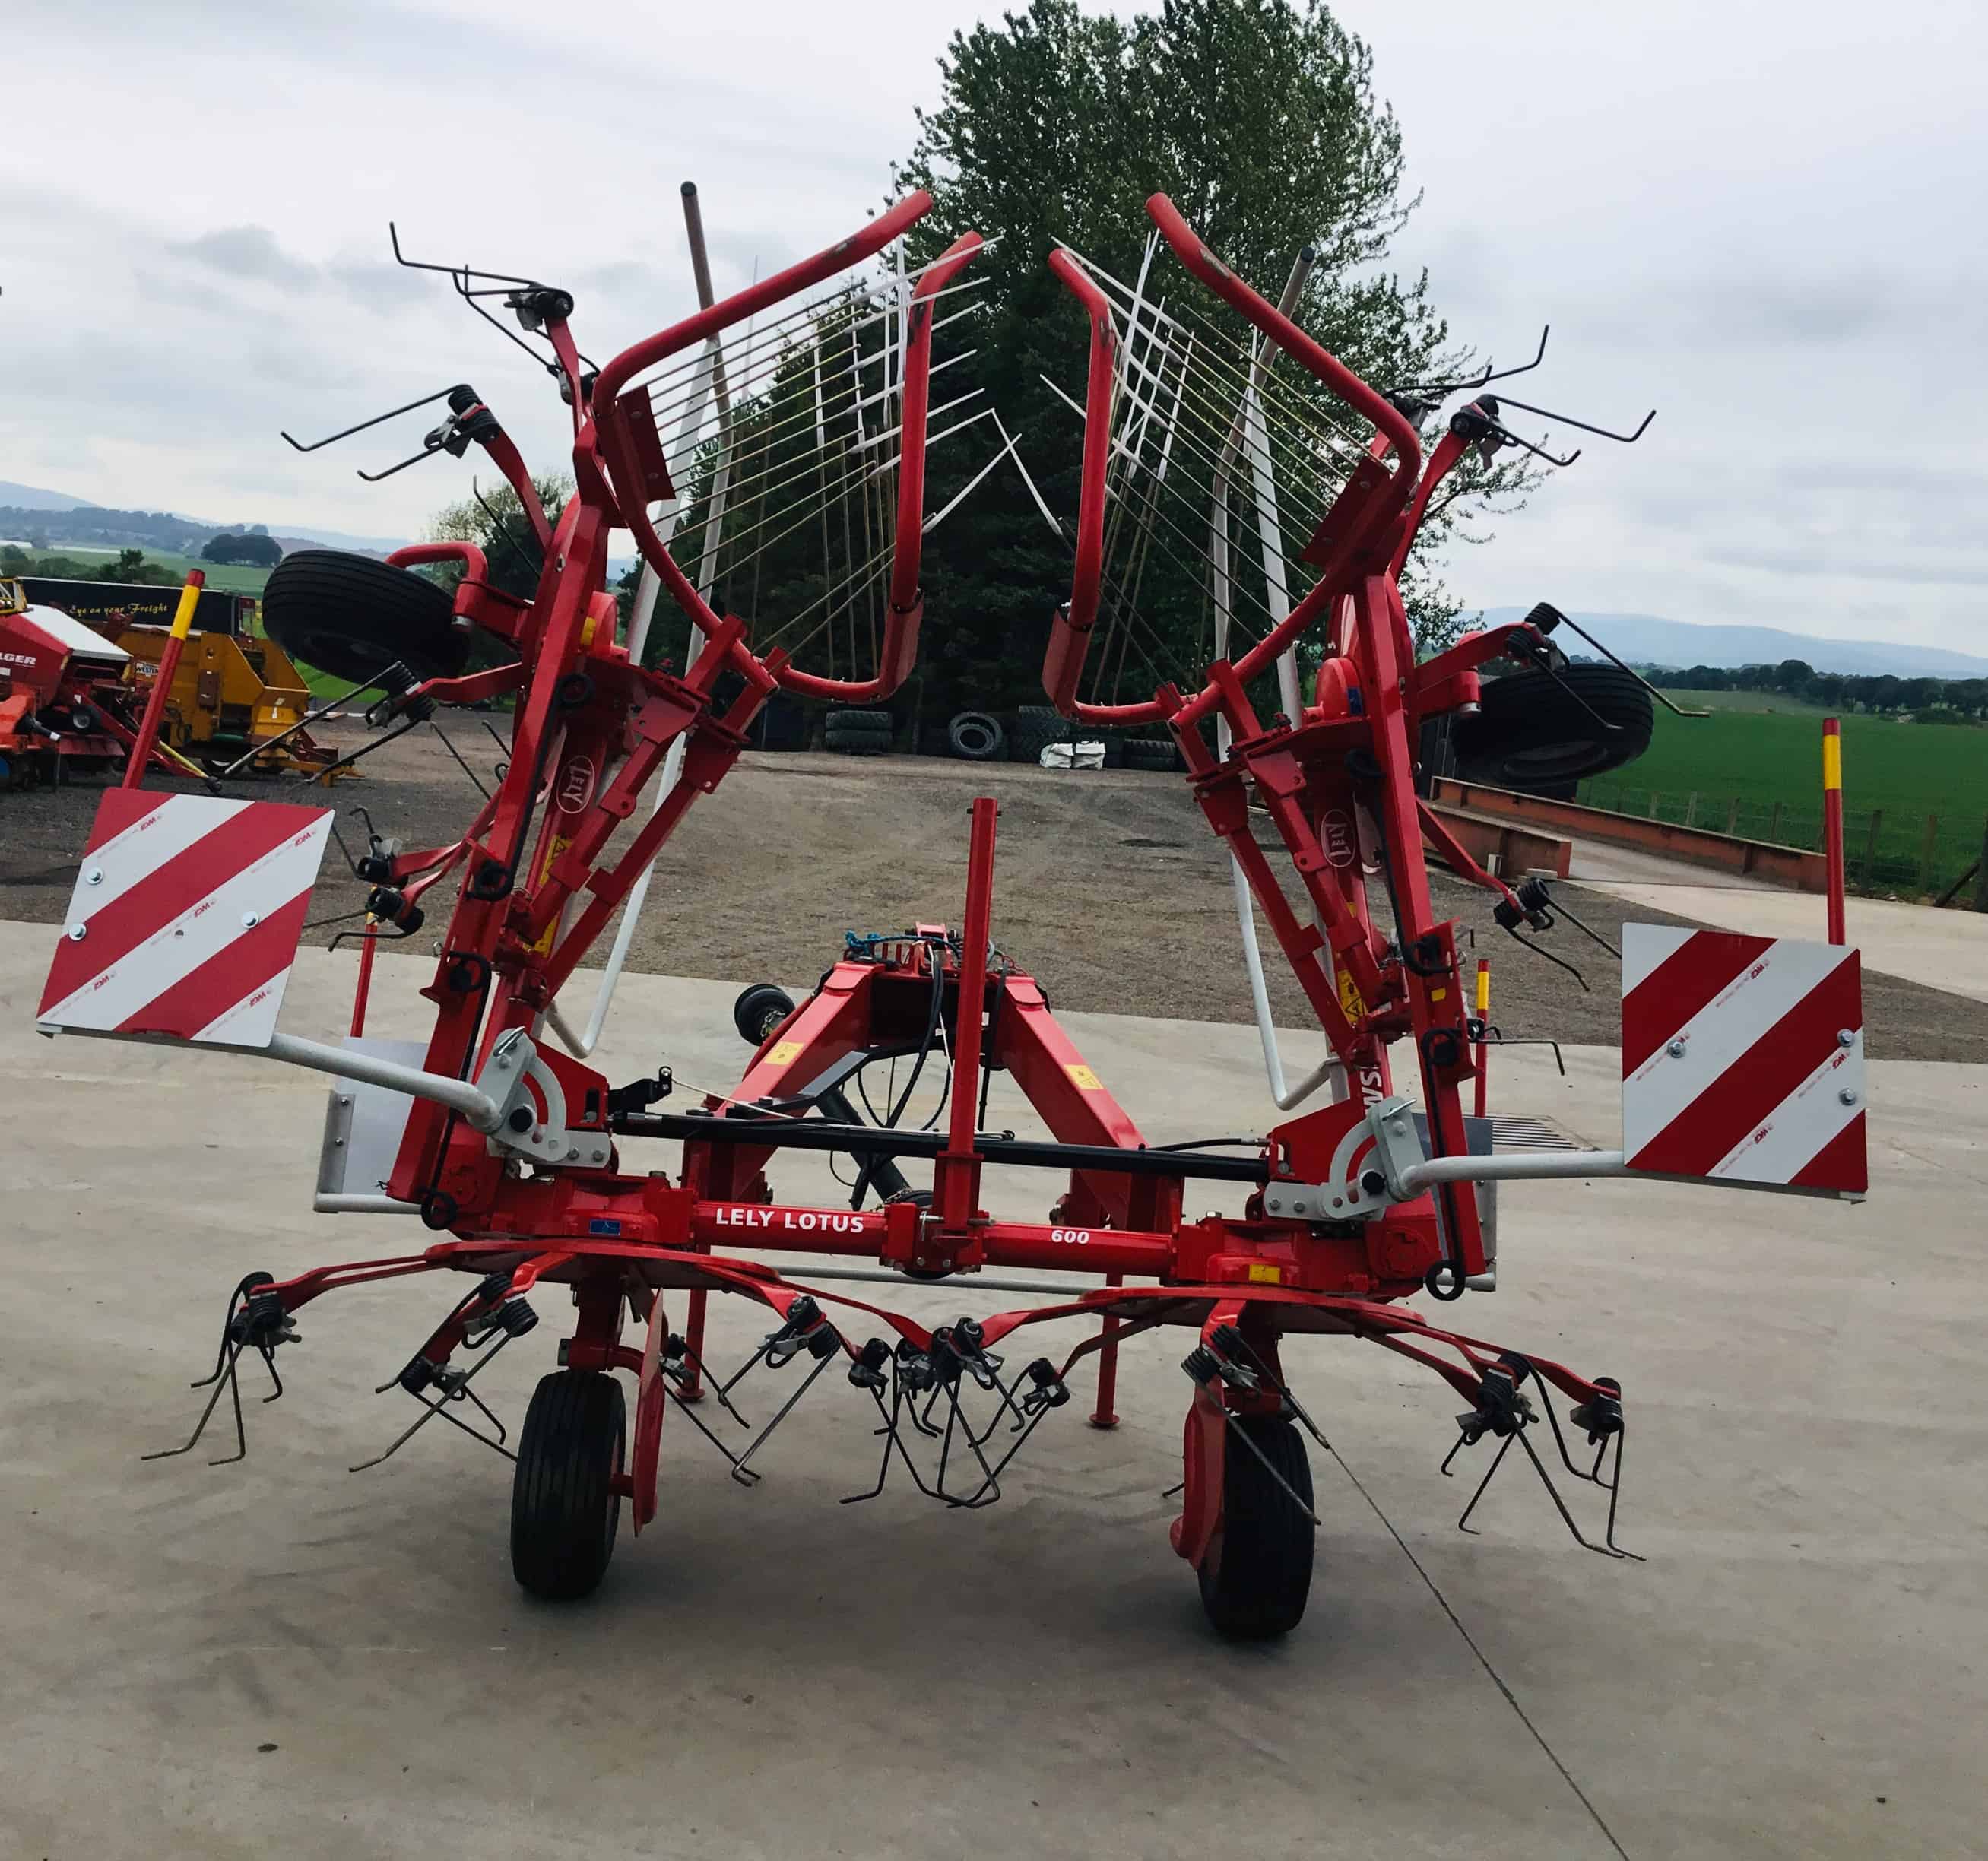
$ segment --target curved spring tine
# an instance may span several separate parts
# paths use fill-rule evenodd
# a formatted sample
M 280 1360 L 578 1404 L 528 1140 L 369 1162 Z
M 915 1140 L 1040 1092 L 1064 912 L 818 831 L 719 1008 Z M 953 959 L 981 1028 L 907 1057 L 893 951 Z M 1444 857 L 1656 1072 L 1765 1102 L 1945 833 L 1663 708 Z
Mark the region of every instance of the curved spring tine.
M 140 1461 L 150 1461 L 187 1453 L 198 1444 L 224 1391 L 233 1391 L 239 1452 L 228 1460 L 239 1460 L 245 1455 L 245 1435 L 243 1431 L 235 1360 L 239 1348 L 231 1353 L 224 1342 L 221 1367 L 212 1375 L 189 1386 L 196 1389 L 213 1384 L 214 1389 L 188 1441 L 181 1447 L 140 1455 Z

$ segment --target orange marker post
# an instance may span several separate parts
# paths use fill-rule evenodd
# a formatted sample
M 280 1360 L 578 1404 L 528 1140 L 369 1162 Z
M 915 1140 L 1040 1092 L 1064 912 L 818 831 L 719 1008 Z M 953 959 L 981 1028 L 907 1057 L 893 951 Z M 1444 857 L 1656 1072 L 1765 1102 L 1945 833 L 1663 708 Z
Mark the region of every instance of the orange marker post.
M 120 787 L 127 790 L 137 787 L 150 760 L 157 736 L 166 701 L 205 584 L 204 571 L 191 570 L 181 596 L 137 735 L 128 755 L 127 766 Z
M 1487 1115 L 1489 1020 L 1490 980 L 1489 959 L 1479 959 L 1476 979 L 1475 1013 L 1483 1033 L 1478 1043 L 1474 1098 L 1474 1115 L 1481 1118 Z
M 1841 758 L 1839 719 L 1829 716 L 1823 723 L 1823 800 L 1827 896 L 1827 942 L 1840 946 L 1846 942 L 1845 912 L 1845 869 L 1841 788 Z

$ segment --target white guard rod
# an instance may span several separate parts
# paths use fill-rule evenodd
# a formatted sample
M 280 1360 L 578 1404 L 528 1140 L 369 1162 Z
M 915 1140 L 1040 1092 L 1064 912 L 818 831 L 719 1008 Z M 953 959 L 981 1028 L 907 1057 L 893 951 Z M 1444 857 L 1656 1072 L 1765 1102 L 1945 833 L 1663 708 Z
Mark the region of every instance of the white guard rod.
M 330 1214 L 357 1213 L 363 1214 L 414 1215 L 421 1212 L 420 1204 L 403 1201 L 381 1194 L 339 1193 L 320 1193 L 313 1199 L 313 1212 Z
M 1268 1084 L 1279 1108 L 1290 1111 L 1344 1071 L 1337 1056 L 1330 1054 L 1293 1088 L 1288 1085 L 1283 1068 L 1254 919 L 1253 897 L 1242 865 L 1232 856 L 1231 878 L 1242 949 Z M 1257 383 L 1274 359 L 1275 349 L 1266 340 L 1259 345 L 1216 481 L 1214 546 L 1216 658 L 1226 658 L 1230 621 L 1230 558 L 1227 505 L 1228 460 L 1242 444 L 1256 404 Z M 1279 620 L 1288 615 L 1289 606 L 1280 554 L 1275 573 L 1270 569 L 1273 551 L 1280 550 L 1273 480 L 1270 477 L 1266 449 L 1250 445 L 1249 455 L 1266 567 L 1266 597 Z M 1292 316 L 1316 259 L 1314 249 L 1307 245 L 1298 255 L 1278 303 L 1280 314 Z M 1294 647 L 1280 657 L 1277 667 L 1280 699 L 1294 723 L 1300 712 Z M 1226 758 L 1231 736 L 1226 719 L 1217 718 L 1218 751 Z
M 501 1122 L 501 1108 L 496 1099 L 471 1083 L 300 1037 L 276 1033 L 262 1051 L 276 1060 L 429 1099 L 462 1113 L 476 1129 L 486 1133 L 497 1129 Z
M 554 1002 L 544 1018 L 570 1052 L 583 1059 L 593 1053 L 600 1036 L 645 902 L 656 861 L 653 858 L 641 872 L 626 901 L 585 1030 L 576 1033 Z M 718 338 L 712 337 L 704 347 L 695 390 L 680 421 L 668 468 L 673 482 L 685 482 L 696 452 L 706 399 L 716 394 L 721 419 L 729 427 L 729 398 Z M 695 284 L 702 308 L 709 309 L 715 301 L 695 184 L 685 182 L 681 191 Z M 628 647 L 631 660 L 639 665 L 661 586 L 657 569 L 644 560 L 633 609 Z M 686 746 L 681 736 L 669 748 L 660 779 L 651 791 L 650 814 L 656 812 L 679 780 Z M 665 547 L 672 538 L 685 506 L 681 495 L 671 508 L 661 533 Z M 702 631 L 693 624 L 689 628 L 685 672 L 696 664 L 703 642 Z M 720 482 L 708 530 L 722 520 L 722 469 Z M 700 574 L 709 565 L 712 552 L 708 550 Z
M 1558 1153 L 1449 1156 L 1430 1159 L 1407 1166 L 1393 1189 L 1405 1199 L 1412 1198 L 1436 1184 L 1454 1182 L 1581 1179 L 1621 1176 L 1629 1174 L 1624 1153 L 1618 1150 Z

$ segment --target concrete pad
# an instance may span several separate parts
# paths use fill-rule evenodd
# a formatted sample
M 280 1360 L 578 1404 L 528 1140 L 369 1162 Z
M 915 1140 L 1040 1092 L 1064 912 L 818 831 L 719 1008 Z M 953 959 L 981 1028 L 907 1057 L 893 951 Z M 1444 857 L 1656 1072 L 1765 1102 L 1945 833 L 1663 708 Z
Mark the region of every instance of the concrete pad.
M 1860 949 L 1865 968 L 1988 1002 L 1988 915 L 1890 901 L 1851 898 L 1846 900 L 1845 927 L 1848 941 Z M 1821 940 L 1826 935 L 1826 902 L 1822 897 L 1769 888 L 1740 889 L 1729 884 L 1697 885 L 1583 881 L 1618 899 L 1698 920 L 1709 925 L 1769 936 Z
M 662 1514 L 587 1605 L 552 1609 L 524 1599 L 507 1570 L 508 1467 L 439 1428 L 374 1474 L 346 1476 L 412 1416 L 397 1392 L 375 1397 L 458 1287 L 428 1280 L 355 1290 L 305 1311 L 281 1404 L 251 1410 L 245 1465 L 136 1460 L 184 1437 L 227 1289 L 245 1272 L 410 1250 L 426 1237 L 411 1223 L 308 1213 L 325 1082 L 258 1060 L 35 1037 L 29 1026 L 51 932 L 0 924 L 0 1106 L 7 1143 L 0 1404 L 1 1854 L 69 1857 L 914 1856 L 986 1846 L 1013 1856 L 1606 1856 L 1614 1850 L 1341 1467 L 1314 1455 L 1324 1529 L 1311 1612 L 1285 1644 L 1239 1650 L 1214 1639 L 1165 1534 L 1186 1392 L 1175 1332 L 1128 1348 L 1115 1433 L 1086 1429 L 1081 1399 L 1051 1419 L 989 1512 L 948 1514 L 901 1490 L 844 1508 L 876 1467 L 857 1392 L 827 1377 L 766 1452 L 766 1483 L 748 1494 L 682 1429 L 667 1443 Z M 1452 1529 L 1468 1490 L 1436 1476 L 1456 1399 L 1409 1364 L 1337 1340 L 1293 1348 L 1298 1382 L 1345 1460 L 1630 1856 L 1957 1856 L 1984 1853 L 1984 1370 L 1974 1321 L 1988 1287 L 1977 1233 L 1988 1178 L 1988 1068 L 1873 1064 L 1874 1193 L 1862 1208 L 1660 1184 L 1530 1185 L 1506 1197 L 1503 1287 L 1461 1308 L 1476 1331 L 1621 1377 L 1633 1423 L 1622 1536 L 1651 1562 L 1610 1564 L 1571 1545 L 1540 1492 L 1508 1466 L 1471 1539 Z M 1251 1029 L 1070 1017 L 1087 1057 L 1159 1141 L 1270 1122 Z M 630 977 L 605 1068 L 617 1078 L 666 1059 L 698 1084 L 729 1083 L 745 1054 L 728 1020 L 732 985 Z M 1557 1116 L 1601 1144 L 1614 1139 L 1614 1054 L 1604 1048 L 1501 1056 L 1499 1109 Z M 306 952 L 284 1024 L 316 1034 L 340 1027 L 349 960 Z M 541 1326 L 480 1382 L 515 1423 L 564 1315 L 548 1292 Z M 374 1032 L 408 1031 L 425 963 L 385 959 Z M 735 1301 L 716 1304 L 713 1355 L 735 1361 L 764 1327 Z M 1004 1302 L 965 1284 L 902 1295 L 933 1315 Z M 1021 1171 L 992 1179 L 1004 1211 L 1039 1212 L 1046 1182 Z M 782 1172 L 793 1199 L 833 1194 L 823 1158 Z
M 1780 892 L 1785 889 L 1745 874 L 1713 872 L 1706 867 L 1589 837 L 1574 841 L 1568 875 L 1574 880 L 1609 890 L 1619 885 L 1756 892 Z

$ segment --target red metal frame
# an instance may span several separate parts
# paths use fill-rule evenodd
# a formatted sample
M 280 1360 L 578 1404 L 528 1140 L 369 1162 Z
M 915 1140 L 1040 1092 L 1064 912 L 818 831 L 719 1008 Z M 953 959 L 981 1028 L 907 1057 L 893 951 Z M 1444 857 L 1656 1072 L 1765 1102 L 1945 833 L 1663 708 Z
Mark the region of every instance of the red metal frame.
M 765 1174 L 778 1142 L 685 1139 L 678 1173 L 623 1168 L 617 1138 L 640 1132 L 641 1117 L 610 1116 L 604 1074 L 540 1046 L 566 1101 L 569 1128 L 607 1139 L 604 1166 L 512 1169 L 483 1133 L 431 1100 L 415 1100 L 385 1189 L 445 1234 L 421 1254 L 314 1269 L 269 1288 L 290 1311 L 334 1287 L 443 1268 L 572 1284 L 576 1304 L 568 1365 L 630 1371 L 638 1387 L 631 1458 L 623 1482 L 638 1528 L 654 1514 L 664 1398 L 665 1295 L 688 1294 L 694 1347 L 708 1293 L 736 1293 L 783 1314 L 797 1292 L 872 1316 L 921 1348 L 932 1335 L 915 1319 L 759 1263 L 750 1247 L 868 1260 L 925 1281 L 988 1268 L 1090 1271 L 1105 1284 L 1063 1302 L 1000 1313 L 982 1322 L 986 1343 L 1053 1318 L 1095 1317 L 1100 1327 L 1065 1363 L 1100 1356 L 1096 1423 L 1114 1421 L 1113 1365 L 1123 1337 L 1162 1322 L 1214 1333 L 1233 1324 L 1271 1365 L 1286 1331 L 1362 1336 L 1430 1366 L 1475 1403 L 1496 1350 L 1393 1304 L 1447 1274 L 1456 1288 L 1486 1265 L 1475 1198 L 1451 1189 L 1344 1222 L 1280 1216 L 1267 1200 L 1279 1181 L 1357 1189 L 1372 1154 L 1357 1142 L 1366 1105 L 1387 1088 L 1387 1044 L 1415 1039 L 1437 1149 L 1461 1148 L 1459 1084 L 1475 1070 L 1450 927 L 1432 922 L 1408 745 L 1425 710 L 1475 697 L 1472 668 L 1516 631 L 1496 629 L 1416 668 L 1393 575 L 1421 455 L 1408 423 L 1222 267 L 1160 196 L 1149 210 L 1191 271 L 1374 421 L 1397 462 L 1364 477 L 1320 584 L 1275 634 L 1186 700 L 1171 689 L 1120 713 L 1073 703 L 1095 596 L 1114 339 L 1080 271 L 1060 253 L 1050 263 L 1093 311 L 1093 361 L 1077 584 L 1050 651 L 1050 689 L 1080 717 L 1165 719 L 1188 758 L 1195 798 L 1238 858 L 1355 1085 L 1351 1098 L 1282 1123 L 1266 1138 L 1256 1189 L 1241 1216 L 1183 1216 L 1192 1159 L 1158 1169 L 1141 1134 L 1056 1020 L 1034 981 L 991 952 L 996 804 L 973 803 L 962 934 L 925 930 L 845 958 L 756 1052 L 733 1093 L 705 1104 L 714 1123 L 802 1091 L 844 1057 L 915 1037 L 938 1001 L 952 1068 L 951 1112 L 929 1210 L 903 1200 L 861 1212 L 776 1203 Z M 479 1077 L 504 1036 L 536 1034 L 561 987 L 697 797 L 718 786 L 766 696 L 782 685 L 819 695 L 872 699 L 902 680 L 915 648 L 930 299 L 979 245 L 963 239 L 923 276 L 909 319 L 900 520 L 889 642 L 872 681 L 813 680 L 749 648 L 743 624 L 702 601 L 647 516 L 658 462 L 644 450 L 644 371 L 884 247 L 928 209 L 915 194 L 843 242 L 627 350 L 587 387 L 573 363 L 576 494 L 549 526 L 545 570 L 530 602 L 500 594 L 469 545 L 417 546 L 396 560 L 459 560 L 457 613 L 513 647 L 516 666 L 424 688 L 444 700 L 508 685 L 517 692 L 507 773 L 458 842 L 398 857 L 393 881 L 411 897 L 460 871 L 428 999 L 435 1008 L 424 1070 L 452 1080 Z M 1090 1146 L 1040 1223 L 992 1220 L 982 1204 L 989 1139 L 977 1127 L 982 1062 L 1013 1078 L 1062 1145 Z M 631 663 L 604 587 L 609 534 L 625 527 L 708 644 L 681 678 Z M 1177 1550 L 1199 1564 L 1221 1522 L 1228 1413 L 1261 1408 L 1263 1392 L 1200 1387 L 1192 1403 Z M 1338 628 L 1317 705 L 1295 722 L 1263 725 L 1243 689 L 1286 640 L 1329 611 Z M 1368 808 L 1388 847 L 1402 925 L 1393 951 L 1369 920 L 1364 874 L 1324 857 L 1321 821 Z M 1253 789 L 1296 861 L 1311 912 L 1293 911 L 1247 829 Z M 610 862 L 610 843 L 674 744 L 685 746 L 682 779 Z M 1579 1401 L 1608 1393 L 1556 1365 L 1537 1362 L 1541 1375 Z M 1219 712 L 1233 731 L 1233 752 L 1218 763 L 1199 726 Z M 453 1319 L 423 1349 L 438 1364 L 463 1342 Z M 373 943 L 367 939 L 353 1025 L 362 1027 Z M 621 1342 L 630 1317 L 646 1328 L 640 1350 Z M 1351 773 L 1356 750 L 1374 759 L 1378 776 Z M 572 340 L 560 322 L 547 331 L 563 358 Z M 1140 1160 L 1114 1169 L 1097 1148 Z

